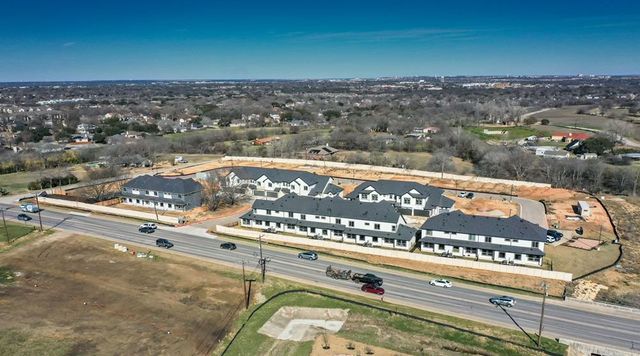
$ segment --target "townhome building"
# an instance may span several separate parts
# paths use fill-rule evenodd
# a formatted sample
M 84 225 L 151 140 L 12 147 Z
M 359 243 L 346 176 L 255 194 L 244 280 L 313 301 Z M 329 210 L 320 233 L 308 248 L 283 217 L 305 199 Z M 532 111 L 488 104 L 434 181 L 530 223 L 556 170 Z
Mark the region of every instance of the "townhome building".
M 226 177 L 227 185 L 245 188 L 249 194 L 258 197 L 268 199 L 275 199 L 290 193 L 294 193 L 301 196 L 324 197 L 342 196 L 342 188 L 333 183 L 333 178 L 312 173 L 301 171 L 267 168 L 251 167 L 239 167 L 233 169 Z
M 458 211 L 444 213 L 429 219 L 422 225 L 419 234 L 420 247 L 422 251 L 464 257 L 526 265 L 534 265 L 541 266 L 544 254 L 544 247 L 546 240 L 546 230 L 540 226 L 515 216 L 503 218 L 468 215 Z
M 121 201 L 126 204 L 162 210 L 171 210 L 184 211 L 192 209 L 201 205 L 202 201 L 202 188 L 201 184 L 190 178 L 185 179 L 177 178 L 167 178 L 158 176 L 144 175 L 135 178 L 124 184 L 121 190 Z
M 415 237 L 416 229 L 407 226 L 405 220 L 396 210 L 393 205 L 387 202 L 370 203 L 344 199 L 337 197 L 330 197 L 320 198 L 305 196 L 301 196 L 291 193 L 276 200 L 256 200 L 252 207 L 252 211 L 241 216 L 240 221 L 241 226 L 245 227 L 266 229 L 311 238 L 403 250 L 411 250 L 415 245 L 416 241 Z
M 347 197 L 364 202 L 372 202 L 385 201 L 390 202 L 397 206 L 400 213 L 407 215 L 414 215 L 431 217 L 444 212 L 454 211 L 454 207 L 455 201 L 443 195 L 444 191 L 443 189 L 408 181 L 380 180 L 379 181 L 365 182 L 356 187 Z

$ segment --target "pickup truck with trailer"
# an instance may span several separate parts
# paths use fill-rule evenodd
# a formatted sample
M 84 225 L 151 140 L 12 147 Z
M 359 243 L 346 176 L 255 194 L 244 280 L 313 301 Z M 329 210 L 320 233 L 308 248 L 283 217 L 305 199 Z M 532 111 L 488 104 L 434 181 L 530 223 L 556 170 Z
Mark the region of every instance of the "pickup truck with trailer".
M 30 203 L 28 204 L 22 204 L 20 207 L 23 212 L 36 213 L 39 211 L 38 206 Z

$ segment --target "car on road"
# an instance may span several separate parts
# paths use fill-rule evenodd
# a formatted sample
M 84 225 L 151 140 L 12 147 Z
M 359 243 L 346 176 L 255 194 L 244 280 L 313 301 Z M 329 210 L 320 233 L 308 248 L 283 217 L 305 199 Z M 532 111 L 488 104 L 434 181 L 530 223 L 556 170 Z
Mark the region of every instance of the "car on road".
M 385 291 L 384 288 L 378 286 L 373 284 L 364 284 L 363 286 L 362 284 L 361 290 L 367 293 L 370 293 L 378 295 L 384 295 Z
M 234 250 L 238 247 L 233 243 L 229 242 L 225 242 L 221 244 L 220 243 L 220 248 L 230 250 Z
M 494 297 L 489 299 L 490 303 L 491 303 L 497 306 L 502 306 L 511 307 L 515 306 L 516 302 L 515 298 L 507 296 L 501 296 L 497 297 Z
M 318 255 L 316 252 L 310 251 L 306 251 L 298 254 L 298 258 L 302 259 L 311 260 L 313 261 L 318 259 Z
M 141 227 L 145 227 L 155 229 L 153 230 L 157 229 L 157 225 L 154 223 L 146 222 L 148 223 L 144 223 L 139 226 Z
M 160 238 L 156 240 L 156 246 L 161 247 L 167 248 L 168 249 L 173 247 L 175 245 L 168 240 L 163 238 Z
M 429 282 L 430 285 L 440 287 L 446 288 L 450 288 L 452 287 L 452 283 L 449 281 L 445 279 L 434 279 Z
M 22 213 L 18 215 L 17 214 L 17 219 L 21 221 L 27 221 L 32 220 L 32 218 L 26 214 Z
M 138 229 L 138 231 L 143 233 L 147 233 L 147 234 L 155 232 L 155 229 L 150 227 L 144 226 L 140 226 Z
M 352 280 L 357 283 L 369 284 L 377 286 L 381 286 L 383 283 L 383 279 L 371 273 L 364 273 L 366 274 L 358 273 L 354 273 L 351 277 Z

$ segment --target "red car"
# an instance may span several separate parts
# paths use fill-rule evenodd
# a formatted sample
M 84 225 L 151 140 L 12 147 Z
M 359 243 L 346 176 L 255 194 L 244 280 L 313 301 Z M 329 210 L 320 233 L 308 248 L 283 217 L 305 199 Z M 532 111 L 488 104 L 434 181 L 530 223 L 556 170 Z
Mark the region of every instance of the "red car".
M 384 295 L 385 291 L 384 288 L 370 284 L 364 284 L 363 286 L 362 284 L 361 290 L 365 292 L 380 295 Z

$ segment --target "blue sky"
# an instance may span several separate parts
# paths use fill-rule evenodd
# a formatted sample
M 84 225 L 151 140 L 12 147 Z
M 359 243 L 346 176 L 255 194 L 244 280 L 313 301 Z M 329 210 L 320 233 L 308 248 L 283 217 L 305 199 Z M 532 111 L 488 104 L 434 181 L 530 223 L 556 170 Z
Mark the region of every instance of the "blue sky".
M 524 75 L 589 73 L 598 74 L 640 74 L 640 1 L 480 1 L 401 1 L 247 1 L 135 1 L 56 1 L 4 0 L 0 32 L 0 81 L 108 80 L 113 79 L 209 79 L 328 78 L 430 75 Z

